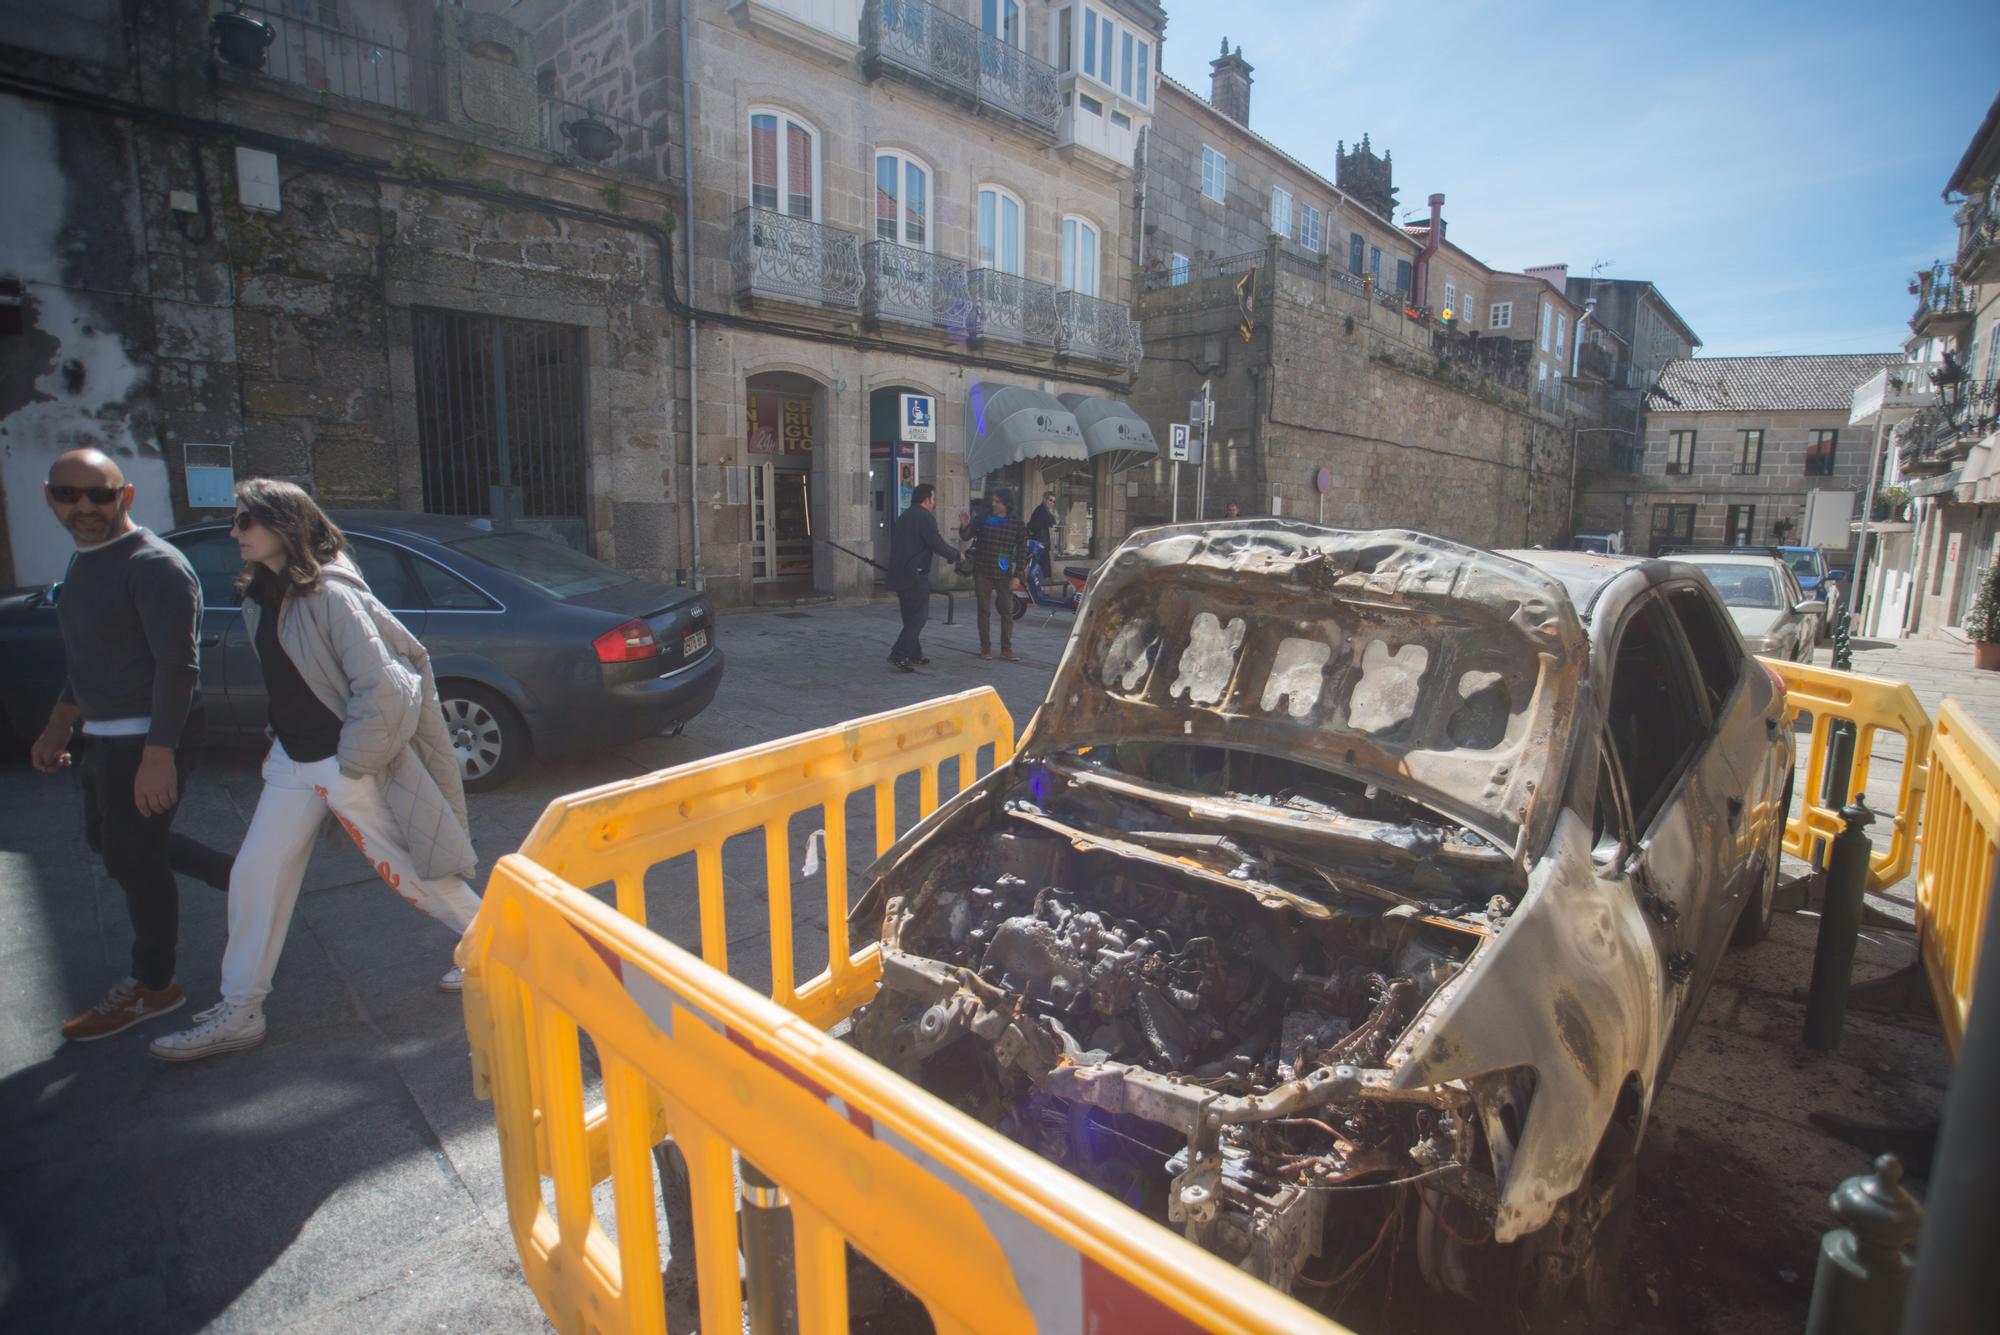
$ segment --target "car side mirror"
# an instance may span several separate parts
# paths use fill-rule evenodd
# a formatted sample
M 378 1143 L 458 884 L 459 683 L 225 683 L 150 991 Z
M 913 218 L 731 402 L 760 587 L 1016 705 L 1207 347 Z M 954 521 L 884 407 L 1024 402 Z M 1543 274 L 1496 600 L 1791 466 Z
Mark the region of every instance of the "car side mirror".
M 1794 611 L 1801 616 L 1825 616 L 1827 611 L 1827 604 L 1823 600 L 1809 599 L 1796 604 Z
M 1839 582 L 1847 580 L 1850 573 L 1846 568 L 1829 570 L 1825 577 L 1826 581 Z

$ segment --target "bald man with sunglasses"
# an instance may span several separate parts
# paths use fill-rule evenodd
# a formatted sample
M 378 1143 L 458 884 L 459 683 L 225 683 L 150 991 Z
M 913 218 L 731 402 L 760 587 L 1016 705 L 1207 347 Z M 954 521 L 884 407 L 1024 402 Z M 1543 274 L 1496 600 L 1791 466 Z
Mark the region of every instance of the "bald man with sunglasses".
M 178 927 L 177 870 L 227 890 L 230 857 L 171 830 L 187 773 L 198 755 L 203 717 L 197 683 L 202 600 L 198 579 L 179 550 L 130 520 L 134 491 L 112 458 L 91 448 L 58 457 L 43 487 L 48 504 L 76 546 L 56 604 L 68 668 L 65 685 L 45 729 L 32 745 L 34 768 L 53 775 L 71 766 L 73 742 L 85 807 L 86 841 L 124 892 L 133 932 L 132 976 L 114 984 L 97 1004 L 63 1024 L 64 1037 L 81 1042 L 98 1040 L 179 1008 L 185 999 L 175 979 Z

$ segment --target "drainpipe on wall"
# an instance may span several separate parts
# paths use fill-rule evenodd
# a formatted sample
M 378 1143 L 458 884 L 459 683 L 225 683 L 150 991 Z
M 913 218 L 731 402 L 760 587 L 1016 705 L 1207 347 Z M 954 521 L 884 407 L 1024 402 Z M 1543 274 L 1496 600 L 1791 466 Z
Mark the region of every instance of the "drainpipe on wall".
M 1592 320 L 1597 302 L 1595 297 L 1586 300 L 1582 314 L 1574 331 L 1575 340 L 1572 350 L 1572 363 L 1570 374 L 1573 378 L 1580 374 L 1580 357 L 1585 326 Z
M 684 215 L 682 220 L 687 291 L 687 355 L 690 389 L 687 397 L 689 534 L 693 587 L 698 591 L 706 588 L 699 531 L 698 336 L 695 247 L 695 142 L 691 108 L 691 38 L 688 0 L 683 0 L 679 7 L 681 99 L 683 138 Z
M 1426 241 L 1415 262 L 1413 280 L 1412 304 L 1420 310 L 1428 307 L 1428 263 L 1441 246 L 1443 229 L 1441 213 L 1446 198 L 1441 192 L 1429 195 L 1430 222 Z

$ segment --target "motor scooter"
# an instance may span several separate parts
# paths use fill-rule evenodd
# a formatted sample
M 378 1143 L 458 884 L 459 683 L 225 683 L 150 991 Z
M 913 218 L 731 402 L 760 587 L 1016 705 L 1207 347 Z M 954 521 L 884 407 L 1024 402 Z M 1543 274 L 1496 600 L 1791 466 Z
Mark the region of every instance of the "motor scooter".
M 1012 584 L 1011 591 L 1014 602 L 1013 619 L 1022 620 L 1031 606 L 1039 606 L 1051 612 L 1062 611 L 1074 614 L 1080 607 L 1089 572 L 1085 567 L 1066 566 L 1059 578 L 1050 573 L 1050 555 L 1045 544 L 1028 538 L 1026 569 Z

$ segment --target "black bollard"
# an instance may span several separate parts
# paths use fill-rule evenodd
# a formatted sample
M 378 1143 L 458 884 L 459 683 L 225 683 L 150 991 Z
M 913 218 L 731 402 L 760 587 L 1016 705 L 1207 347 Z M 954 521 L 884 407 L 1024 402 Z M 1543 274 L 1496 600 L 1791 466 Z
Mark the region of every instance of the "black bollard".
M 1805 1045 L 1819 1051 L 1837 1051 L 1841 1045 L 1847 996 L 1864 904 L 1872 844 L 1865 830 L 1874 817 L 1859 796 L 1842 813 L 1846 823 L 1843 831 L 1832 840 L 1804 1028 Z
M 1925 1212 L 1900 1182 L 1903 1168 L 1894 1155 L 1884 1154 L 1875 1161 L 1873 1173 L 1848 1178 L 1830 1195 L 1829 1204 L 1842 1225 L 1823 1234 L 1805 1335 L 1886 1335 L 1897 1327 L 1913 1275 L 1909 1250 L 1915 1245 Z
M 787 1193 L 746 1159 L 740 1161 L 741 1203 L 739 1217 L 744 1263 L 746 1331 L 753 1335 L 798 1335 L 792 1220 Z

